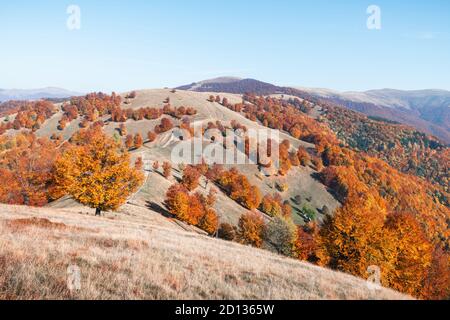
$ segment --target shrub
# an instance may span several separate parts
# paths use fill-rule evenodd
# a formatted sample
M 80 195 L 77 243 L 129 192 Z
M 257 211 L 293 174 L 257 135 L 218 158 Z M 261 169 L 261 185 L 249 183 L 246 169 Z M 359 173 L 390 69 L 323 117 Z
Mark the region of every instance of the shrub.
M 134 138 L 134 147 L 137 149 L 141 148 L 143 144 L 143 139 L 141 135 L 142 134 L 137 133 Z
M 269 222 L 265 230 L 264 235 L 264 244 L 267 249 L 286 256 L 294 256 L 294 245 L 296 240 L 297 232 L 297 228 L 291 219 L 280 216 L 276 216 L 273 220 Z
M 126 148 L 131 149 L 134 145 L 134 140 L 132 135 L 130 134 L 126 136 L 125 144 Z
M 317 215 L 317 211 L 308 205 L 304 205 L 301 211 L 302 211 L 303 214 L 311 220 L 315 220 Z
M 143 168 L 143 162 L 142 157 L 138 157 L 135 162 L 135 169 L 141 171 Z
M 165 178 L 169 178 L 171 176 L 172 166 L 170 162 L 164 162 L 162 167 L 163 169 L 163 174 Z
M 281 192 L 285 192 L 289 190 L 289 187 L 287 183 L 279 182 L 277 182 L 276 185 L 277 189 Z
M 259 213 L 255 212 L 249 212 L 243 215 L 242 215 L 239 221 L 238 228 L 238 239 L 240 243 L 260 248 L 263 243 L 263 237 L 265 229 L 265 225 L 264 221 L 262 217 Z
M 181 184 L 186 187 L 189 191 L 192 191 L 198 187 L 200 178 L 201 176 L 200 172 L 195 168 L 191 166 L 187 166 L 184 170 Z
M 213 203 L 211 205 L 205 197 L 198 193 L 193 194 L 191 195 L 187 189 L 181 184 L 176 184 L 170 187 L 166 195 L 166 199 L 165 203 L 170 213 L 171 213 L 178 219 L 192 225 L 196 226 L 205 231 L 209 234 L 212 235 L 216 233 L 218 228 L 218 218 L 216 212 L 211 207 Z
M 209 208 L 207 208 L 203 216 L 200 220 L 198 227 L 205 231 L 209 234 L 212 235 L 216 233 L 218 228 L 218 219 L 217 215 L 215 211 Z
M 236 229 L 231 224 L 227 223 L 221 223 L 218 230 L 218 234 L 219 238 L 224 239 L 222 240 L 233 241 L 236 237 Z

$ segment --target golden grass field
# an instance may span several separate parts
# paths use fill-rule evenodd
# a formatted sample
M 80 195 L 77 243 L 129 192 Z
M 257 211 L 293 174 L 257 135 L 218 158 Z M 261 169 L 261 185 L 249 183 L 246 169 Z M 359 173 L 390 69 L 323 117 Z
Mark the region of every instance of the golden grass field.
M 364 280 L 276 255 L 269 252 L 211 238 L 183 230 L 175 222 L 147 209 L 131 205 L 125 205 L 116 213 L 109 213 L 102 217 L 94 217 L 91 210 L 82 207 L 61 209 L 53 208 L 36 208 L 0 205 L 0 299 L 250 299 L 409 299 L 405 296 L 385 288 L 371 288 Z M 69 291 L 67 284 L 69 266 L 76 266 L 80 269 L 81 290 Z

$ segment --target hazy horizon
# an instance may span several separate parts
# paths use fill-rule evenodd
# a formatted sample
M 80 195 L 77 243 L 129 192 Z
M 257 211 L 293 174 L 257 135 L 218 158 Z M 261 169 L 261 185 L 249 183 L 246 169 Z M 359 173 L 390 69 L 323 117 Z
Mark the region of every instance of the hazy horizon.
M 155 89 L 172 88 L 176 88 L 182 86 L 209 80 L 213 80 L 217 78 L 232 78 L 236 76 L 219 76 L 206 79 L 202 79 L 185 83 L 184 83 L 169 87 L 165 85 L 162 85 L 154 87 L 150 87 L 130 88 L 126 90 L 117 90 L 113 89 L 109 90 L 99 90 L 93 89 L 86 91 L 71 90 L 73 88 L 69 88 L 57 86 L 31 87 L 23 88 L 6 88 L 0 87 L 0 90 L 9 91 L 30 91 L 48 89 L 56 89 L 81 94 L 86 94 L 92 92 L 102 92 L 106 93 L 115 92 L 126 92 L 134 90 L 148 90 Z M 339 90 L 334 88 L 320 87 L 315 87 L 300 85 L 301 86 L 296 85 L 292 86 L 279 84 L 268 81 L 263 81 L 271 84 L 282 87 L 288 87 L 300 89 L 323 90 L 336 91 L 334 92 L 344 93 L 361 92 L 361 93 L 373 91 L 390 90 L 395 90 L 408 92 L 419 91 L 443 91 L 450 92 L 448 89 L 436 88 L 407 89 L 389 88 L 385 87 L 366 89 L 368 90 Z M 247 79 L 251 79 L 255 80 L 262 81 L 262 80 L 250 77 L 248 78 L 239 78 L 243 80 Z

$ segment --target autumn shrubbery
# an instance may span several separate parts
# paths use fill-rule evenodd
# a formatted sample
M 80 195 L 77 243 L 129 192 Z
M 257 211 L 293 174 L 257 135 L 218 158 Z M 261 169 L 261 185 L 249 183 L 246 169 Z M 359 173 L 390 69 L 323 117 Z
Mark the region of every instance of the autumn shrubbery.
M 235 240 L 237 234 L 237 230 L 236 226 L 234 226 L 228 223 L 221 223 L 218 230 L 218 237 L 224 240 L 231 241 Z
M 273 218 L 267 225 L 264 231 L 263 237 L 264 239 L 265 247 L 269 250 L 276 252 L 283 255 L 293 257 L 297 256 L 295 249 L 295 244 L 297 237 L 297 227 L 294 223 L 290 217 L 285 217 L 278 215 Z
M 0 175 L 2 179 L 0 186 L 0 203 L 28 205 L 31 206 L 43 206 L 51 199 L 50 192 L 54 185 L 54 181 L 52 172 L 54 162 L 58 152 L 54 143 L 47 139 L 43 138 L 38 138 L 33 134 L 24 133 L 13 137 L 0 137 L 0 150 L 4 150 L 0 155 Z
M 181 184 L 185 187 L 190 191 L 194 190 L 198 187 L 201 174 L 198 169 L 192 166 L 186 166 L 188 167 L 184 168 L 183 173 Z
M 261 248 L 263 244 L 263 238 L 266 226 L 263 217 L 259 213 L 255 212 L 249 212 L 243 215 L 242 215 L 239 221 L 237 238 L 239 242 L 246 245 L 250 245 L 259 248 Z
M 167 191 L 165 203 L 170 213 L 171 213 L 178 219 L 192 225 L 197 226 L 211 235 L 217 231 L 218 227 L 218 218 L 216 212 L 211 208 L 214 204 L 214 192 L 211 193 L 206 197 L 198 193 L 190 194 L 187 188 L 180 184 L 175 184 Z
M 248 209 L 252 210 L 257 208 L 261 205 L 262 198 L 260 190 L 255 186 L 251 185 L 245 175 L 241 174 L 235 167 L 227 171 L 218 166 L 215 166 L 205 174 L 214 181 L 222 188 L 223 188 L 230 198 L 236 201 Z
M 24 128 L 29 129 L 35 131 L 40 128 L 41 125 L 54 114 L 55 114 L 57 110 L 51 102 L 47 101 L 38 101 L 36 102 L 23 102 L 14 120 L 11 124 L 6 124 L 4 128 L 19 130 Z
M 301 254 L 298 251 L 299 247 L 297 245 L 297 227 L 290 217 L 284 217 L 279 215 L 266 222 L 260 213 L 251 211 L 242 215 L 239 221 L 236 235 L 232 238 L 245 245 L 250 245 L 259 248 L 263 248 L 274 252 L 280 254 L 291 257 L 297 257 Z M 232 231 L 229 228 L 225 227 L 225 235 L 229 235 Z
M 284 203 L 282 197 L 277 193 L 276 192 L 273 196 L 269 194 L 264 196 L 261 203 L 260 208 L 261 211 L 272 217 L 281 216 L 290 216 L 291 212 L 291 208 L 289 204 L 288 203 Z

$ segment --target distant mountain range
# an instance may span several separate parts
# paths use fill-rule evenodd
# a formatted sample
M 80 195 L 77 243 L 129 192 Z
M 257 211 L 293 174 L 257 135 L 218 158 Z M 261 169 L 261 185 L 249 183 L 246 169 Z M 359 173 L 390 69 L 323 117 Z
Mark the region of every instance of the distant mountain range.
M 428 90 L 406 91 L 389 89 L 373 90 L 362 92 L 340 92 L 324 89 L 298 88 L 309 93 L 309 94 L 344 106 L 353 110 L 361 112 L 371 116 L 375 116 L 384 118 L 413 126 L 419 130 L 432 134 L 444 140 L 445 142 L 450 143 L 450 92 L 443 90 Z
M 329 89 L 294 87 L 282 87 L 252 79 L 243 79 L 231 77 L 224 77 L 199 82 L 179 87 L 176 89 L 203 92 L 223 92 L 241 94 L 248 92 L 264 95 L 280 93 L 293 95 L 314 100 L 341 105 L 369 116 L 382 118 L 409 125 L 423 132 L 434 135 L 446 143 L 450 143 L 450 92 L 443 90 L 429 90 L 407 91 L 390 89 L 374 90 L 363 92 L 341 92 Z
M 52 87 L 46 87 L 48 88 L 34 89 L 0 89 L 0 102 L 3 102 L 11 100 L 36 100 L 44 98 L 55 99 L 66 98 L 74 96 L 79 96 L 83 94 L 75 92 L 60 88 Z

